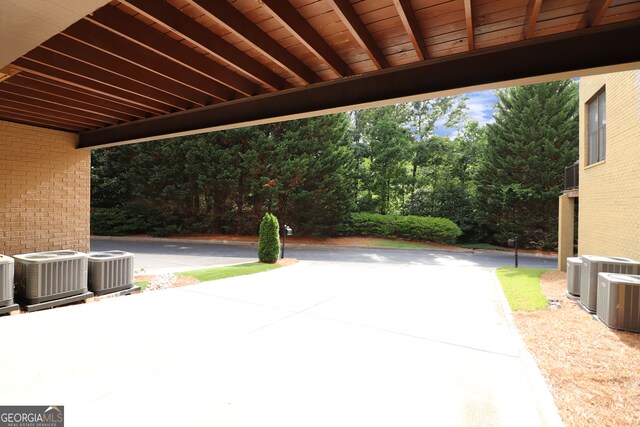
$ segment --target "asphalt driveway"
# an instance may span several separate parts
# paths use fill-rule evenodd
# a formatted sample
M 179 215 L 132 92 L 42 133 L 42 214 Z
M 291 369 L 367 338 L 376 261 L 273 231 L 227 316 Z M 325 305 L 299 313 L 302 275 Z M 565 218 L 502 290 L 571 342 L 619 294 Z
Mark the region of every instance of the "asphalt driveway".
M 232 264 L 255 261 L 257 257 L 257 249 L 252 247 L 204 243 L 189 241 L 184 242 L 176 241 L 114 240 L 92 239 L 91 250 L 98 251 L 117 249 L 136 253 L 135 264 L 137 269 L 144 268 L 146 272 L 157 272 L 181 270 L 197 267 Z M 297 247 L 287 244 L 285 256 L 310 261 L 324 261 L 336 263 L 397 264 L 455 266 L 460 267 L 490 267 L 513 266 L 514 258 L 512 253 L 492 251 L 480 251 L 476 253 L 420 250 L 410 250 L 379 248 L 344 248 L 336 246 L 309 246 Z M 557 262 L 555 258 L 519 254 L 519 265 L 525 267 L 544 268 L 557 269 Z
M 68 426 L 351 426 L 530 426 L 559 424 L 546 386 L 509 322 L 491 269 L 450 254 L 434 254 L 442 262 L 345 262 L 307 261 L 265 273 L 10 317 L 0 318 L 0 333 L 6 345 L 0 355 L 0 402 L 6 404 L 64 405 Z

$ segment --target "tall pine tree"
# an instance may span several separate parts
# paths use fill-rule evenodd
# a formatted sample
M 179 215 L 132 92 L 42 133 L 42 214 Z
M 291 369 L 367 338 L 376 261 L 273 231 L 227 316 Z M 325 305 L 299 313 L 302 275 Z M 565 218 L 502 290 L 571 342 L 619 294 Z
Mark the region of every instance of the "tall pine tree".
M 566 80 L 533 85 L 510 88 L 496 92 L 499 99 L 494 116 L 495 122 L 487 126 L 487 144 L 483 154 L 478 177 L 479 192 L 495 239 L 498 243 L 504 243 L 507 238 L 517 235 L 526 246 L 542 248 L 553 248 L 557 246 L 557 234 L 558 196 L 562 190 L 564 167 L 574 162 L 578 157 L 578 83 Z
M 349 120 L 346 114 L 342 113 L 299 120 L 276 123 L 268 126 L 274 147 L 270 152 L 273 169 L 268 176 L 275 189 L 274 211 L 282 222 L 291 226 L 298 232 L 305 234 L 335 234 L 335 228 L 354 207 L 355 178 L 354 173 L 355 164 L 348 133 Z

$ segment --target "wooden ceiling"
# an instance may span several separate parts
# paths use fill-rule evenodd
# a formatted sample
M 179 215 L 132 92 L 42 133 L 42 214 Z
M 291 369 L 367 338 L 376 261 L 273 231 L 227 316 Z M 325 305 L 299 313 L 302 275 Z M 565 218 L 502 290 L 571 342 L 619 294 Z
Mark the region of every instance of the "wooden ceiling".
M 184 112 L 255 98 L 272 93 L 299 93 L 299 88 L 324 87 L 322 82 L 349 81 L 356 76 L 376 75 L 416 64 L 439 64 L 448 59 L 482 54 L 496 48 L 594 27 L 639 28 L 640 0 L 234 0 L 128 0 L 113 1 L 77 22 L 10 64 L 10 77 L 0 83 L 0 119 L 86 134 L 162 116 L 186 117 Z M 638 53 L 638 39 L 632 40 L 626 48 Z M 115 137 L 100 143 L 118 142 Z

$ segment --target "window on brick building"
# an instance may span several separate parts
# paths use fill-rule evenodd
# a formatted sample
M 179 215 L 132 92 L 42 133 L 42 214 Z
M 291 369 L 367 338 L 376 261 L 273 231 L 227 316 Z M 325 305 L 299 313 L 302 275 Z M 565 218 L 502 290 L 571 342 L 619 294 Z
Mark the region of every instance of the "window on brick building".
M 588 164 L 592 164 L 606 159 L 606 92 L 603 90 L 591 99 L 588 103 Z

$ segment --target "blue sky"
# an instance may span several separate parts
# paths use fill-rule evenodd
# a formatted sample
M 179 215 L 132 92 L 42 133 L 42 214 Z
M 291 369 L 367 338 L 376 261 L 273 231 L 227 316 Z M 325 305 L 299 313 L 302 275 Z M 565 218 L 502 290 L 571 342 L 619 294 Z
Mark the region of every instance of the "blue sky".
M 484 90 L 486 91 L 473 92 L 465 94 L 467 98 L 467 110 L 468 117 L 475 119 L 482 125 L 492 122 L 493 120 L 494 105 L 497 101 L 494 90 Z M 444 136 L 454 136 L 457 130 L 441 126 L 435 129 L 436 134 Z
M 494 90 L 484 90 L 486 91 L 474 92 L 466 94 L 467 99 L 468 116 L 478 121 L 482 125 L 493 121 L 493 107 L 497 100 Z

